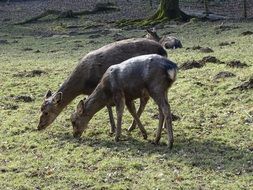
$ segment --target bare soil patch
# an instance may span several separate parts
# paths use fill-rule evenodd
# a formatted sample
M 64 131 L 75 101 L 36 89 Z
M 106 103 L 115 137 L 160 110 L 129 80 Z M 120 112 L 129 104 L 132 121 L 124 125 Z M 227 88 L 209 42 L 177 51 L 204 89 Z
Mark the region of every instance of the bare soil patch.
M 252 76 L 249 80 L 244 82 L 238 86 L 232 89 L 233 90 L 239 89 L 240 90 L 245 90 L 252 89 L 253 87 L 253 78 Z
M 87 38 L 91 39 L 94 39 L 102 37 L 100 34 L 93 34 L 95 35 L 91 35 Z
M 112 36 L 114 41 L 118 41 L 126 39 L 127 37 L 124 36 L 124 35 L 117 33 Z
M 220 47 L 224 46 L 228 46 L 236 43 L 234 42 L 228 42 L 227 41 L 219 43 L 219 46 L 222 46 Z
M 1 39 L 0 40 L 0 45 L 9 44 L 9 42 L 7 40 Z
M 210 53 L 215 52 L 209 47 L 203 47 L 199 49 L 200 52 L 205 53 Z
M 215 63 L 220 64 L 225 63 L 221 61 L 214 56 L 206 56 L 202 58 L 201 62 L 203 63 L 207 63 L 207 62 L 211 63 Z
M 186 48 L 186 50 L 198 50 L 203 53 L 210 53 L 215 52 L 209 47 L 202 47 L 198 45 L 196 46 Z
M 242 68 L 247 67 L 249 66 L 245 63 L 243 63 L 239 60 L 233 60 L 229 62 L 228 61 L 227 66 L 234 68 Z
M 31 71 L 25 71 L 17 73 L 12 76 L 17 77 L 33 77 L 40 76 L 48 73 L 42 70 L 33 70 Z
M 20 95 L 12 97 L 15 98 L 13 99 L 19 102 L 33 102 L 34 100 L 34 98 L 32 96 L 28 95 Z
M 229 31 L 230 30 L 240 28 L 238 26 L 234 26 L 225 24 L 222 23 L 222 24 L 215 27 L 216 33 L 220 33 L 225 31 Z
M 220 72 L 216 75 L 214 76 L 213 80 L 215 81 L 219 79 L 222 79 L 231 77 L 235 77 L 236 75 L 234 73 L 226 71 L 222 71 Z
M 8 104 L 1 105 L 0 108 L 1 108 L 5 110 L 16 110 L 20 107 L 18 105 L 12 104 L 6 103 Z
M 23 48 L 22 51 L 32 51 L 34 49 L 27 47 L 25 48 Z
M 33 52 L 35 53 L 40 53 L 41 51 L 40 50 L 36 50 L 36 51 Z
M 249 35 L 253 35 L 253 32 L 251 31 L 244 31 L 246 32 L 242 32 L 241 35 L 245 36 Z
M 187 61 L 182 64 L 179 68 L 179 69 L 183 70 L 187 70 L 195 68 L 200 68 L 204 66 L 205 64 L 203 62 L 199 61 L 191 60 L 193 61 Z
M 172 121 L 176 121 L 181 119 L 181 117 L 172 113 L 171 115 L 172 117 Z M 151 117 L 154 119 L 159 119 L 159 114 L 155 114 Z
M 202 48 L 202 47 L 198 45 L 196 46 L 186 48 L 186 50 L 192 49 L 193 50 L 198 50 Z
M 198 81 L 196 82 L 194 82 L 194 84 L 200 87 L 206 86 L 206 85 Z

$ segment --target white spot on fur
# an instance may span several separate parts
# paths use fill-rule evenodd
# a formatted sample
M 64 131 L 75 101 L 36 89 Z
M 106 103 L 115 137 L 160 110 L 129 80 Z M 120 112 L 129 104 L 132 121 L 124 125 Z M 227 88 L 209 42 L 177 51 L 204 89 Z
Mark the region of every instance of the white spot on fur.
M 167 72 L 169 76 L 169 78 L 173 81 L 177 80 L 176 79 L 176 70 L 174 69 L 169 69 L 171 70 L 167 70 Z

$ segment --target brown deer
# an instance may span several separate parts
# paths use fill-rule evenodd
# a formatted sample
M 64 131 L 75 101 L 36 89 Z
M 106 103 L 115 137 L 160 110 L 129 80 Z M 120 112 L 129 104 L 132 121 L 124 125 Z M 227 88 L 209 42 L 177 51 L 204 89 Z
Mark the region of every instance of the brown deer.
M 160 141 L 163 122 L 168 132 L 168 145 L 171 149 L 173 145 L 173 136 L 171 112 L 167 97 L 168 89 L 176 79 L 177 65 L 171 61 L 157 54 L 150 54 L 135 57 L 127 60 L 119 64 L 109 67 L 103 76 L 100 82 L 93 92 L 85 101 L 81 100 L 78 105 L 76 112 L 72 114 L 71 119 L 73 127 L 73 136 L 79 138 L 87 127 L 90 120 L 92 119 L 93 115 L 106 106 L 110 106 L 115 105 L 117 114 L 117 123 L 115 140 L 118 142 L 121 134 L 121 123 L 125 104 L 135 120 L 143 135 L 144 139 L 147 139 L 147 134 L 136 113 L 136 112 L 133 100 L 138 98 L 150 96 L 155 101 L 159 108 L 159 124 L 155 141 L 156 145 Z
M 91 94 L 99 82 L 105 72 L 109 66 L 120 63 L 132 57 L 140 55 L 155 53 L 163 56 L 167 56 L 167 53 L 159 43 L 143 38 L 136 39 L 132 39 L 124 40 L 109 44 L 97 50 L 93 51 L 86 55 L 76 67 L 72 73 L 65 81 L 58 90 L 57 92 L 53 93 L 49 90 L 46 95 L 43 103 L 41 107 L 41 114 L 38 129 L 39 130 L 45 129 L 47 127 L 52 123 L 61 112 L 73 99 L 82 94 L 88 95 Z M 111 132 L 114 132 L 114 122 L 111 108 L 107 106 L 109 112 L 111 127 Z M 140 107 L 138 111 L 139 116 L 145 106 L 147 100 L 143 99 L 141 103 Z M 134 128 L 136 122 L 133 122 L 131 127 Z
M 183 47 L 181 41 L 175 37 L 171 36 L 163 36 L 162 38 L 158 36 L 158 35 L 155 28 L 151 28 L 153 29 L 147 29 L 147 33 L 146 38 L 149 39 L 159 42 L 164 48 L 168 49 L 172 49 L 181 48 Z

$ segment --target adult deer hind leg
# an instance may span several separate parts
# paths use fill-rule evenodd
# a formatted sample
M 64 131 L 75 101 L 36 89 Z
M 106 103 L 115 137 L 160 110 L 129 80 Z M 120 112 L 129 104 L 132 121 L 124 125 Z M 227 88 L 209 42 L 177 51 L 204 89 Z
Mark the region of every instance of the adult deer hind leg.
M 121 92 L 116 92 L 114 95 L 114 102 L 116 107 L 117 119 L 117 124 L 116 128 L 115 141 L 118 142 L 120 140 L 121 132 L 122 118 L 124 110 L 125 104 L 125 98 L 123 93 Z
M 136 122 L 141 131 L 142 134 L 144 139 L 147 139 L 147 133 L 139 118 L 140 114 L 138 115 L 136 112 L 135 106 L 133 101 L 128 101 L 127 100 L 126 105 L 130 113 L 134 119 L 134 122 Z
M 147 103 L 149 99 L 150 98 L 148 94 L 145 94 L 144 96 L 140 98 L 140 104 L 137 112 L 137 116 L 139 119 L 141 115 L 144 110 Z M 129 132 L 133 131 L 136 127 L 136 120 L 134 119 L 132 123 L 128 129 Z M 135 106 L 134 109 L 135 111 Z
M 116 129 L 115 124 L 115 123 L 113 115 L 112 107 L 111 106 L 107 106 L 108 114 L 109 114 L 110 126 L 111 126 L 110 131 L 111 134 L 115 133 L 115 127 Z

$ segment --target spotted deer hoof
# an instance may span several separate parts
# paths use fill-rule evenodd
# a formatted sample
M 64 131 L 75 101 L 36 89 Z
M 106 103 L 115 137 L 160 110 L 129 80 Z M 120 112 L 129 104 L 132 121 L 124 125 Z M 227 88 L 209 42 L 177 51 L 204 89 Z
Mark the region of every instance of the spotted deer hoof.
M 148 137 L 147 133 L 144 133 L 143 136 L 144 139 L 146 140 Z
M 113 135 L 115 132 L 115 130 L 110 130 L 110 133 L 108 134 Z
M 116 136 L 115 138 L 115 142 L 119 142 L 120 138 Z
M 131 126 L 128 128 L 128 132 L 132 132 L 136 127 L 135 126 Z
M 168 148 L 171 150 L 173 147 L 173 142 L 169 142 L 168 144 Z

